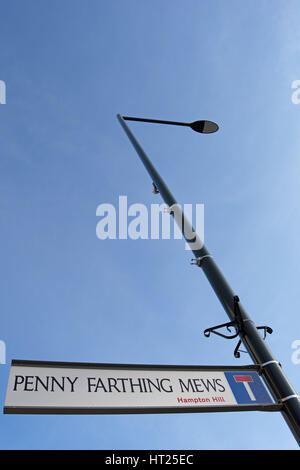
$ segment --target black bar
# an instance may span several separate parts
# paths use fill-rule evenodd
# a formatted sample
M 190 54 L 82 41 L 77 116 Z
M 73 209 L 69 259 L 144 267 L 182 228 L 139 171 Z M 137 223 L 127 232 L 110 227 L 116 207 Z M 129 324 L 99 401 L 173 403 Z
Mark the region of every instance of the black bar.
M 173 125 L 186 126 L 190 126 L 190 123 L 179 122 L 173 121 L 160 120 L 154 119 L 144 118 L 140 118 L 124 116 L 123 117 L 124 120 L 133 121 L 146 122 L 153 123 L 166 124 Z
M 175 365 L 143 364 L 134 364 L 112 363 L 96 363 L 74 362 L 41 361 L 33 360 L 11 360 L 11 366 L 38 367 L 84 368 L 88 369 L 92 368 L 99 369 L 118 369 L 141 370 L 177 370 L 182 371 L 186 370 L 191 371 L 233 371 L 259 371 L 260 367 L 257 365 L 230 366 L 202 365 Z
M 24 407 L 18 407 L 8 406 L 3 409 L 4 414 L 41 414 L 80 415 L 85 414 L 89 415 L 102 414 L 153 414 L 184 413 L 202 413 L 225 412 L 252 411 L 266 411 L 273 412 L 282 410 L 282 405 L 278 404 L 262 404 L 242 405 L 207 406 L 195 407 L 197 406 L 183 407 L 148 407 L 126 408 L 111 408 L 71 407 Z

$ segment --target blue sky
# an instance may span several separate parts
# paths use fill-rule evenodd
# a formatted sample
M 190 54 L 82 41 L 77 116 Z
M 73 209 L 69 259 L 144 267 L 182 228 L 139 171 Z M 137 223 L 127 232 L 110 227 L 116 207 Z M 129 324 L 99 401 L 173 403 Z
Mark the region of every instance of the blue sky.
M 187 129 L 132 123 L 131 128 L 180 203 L 205 204 L 205 243 L 256 325 L 270 325 L 275 332 L 266 340 L 296 390 L 300 391 L 300 365 L 292 362 L 292 342 L 300 339 L 299 322 L 300 148 L 299 125 L 300 106 L 292 103 L 292 82 L 300 78 L 299 2 L 293 0 L 248 2 L 213 0 L 120 1 L 27 1 L 1 2 L 0 55 L 0 79 L 6 82 L 6 105 L 0 105 L 1 135 L 0 184 L 1 248 L 1 320 L 0 339 L 7 344 L 6 365 L 0 365 L 0 399 L 3 407 L 11 359 L 154 364 L 249 364 L 252 360 L 244 353 L 239 361 L 233 357 L 234 341 L 203 337 L 203 329 L 227 321 L 227 317 L 201 270 L 189 265 L 191 257 L 182 240 L 99 240 L 96 236 L 96 207 L 103 202 L 117 205 L 119 195 L 127 195 L 129 204 L 162 202 L 153 192 L 151 182 L 116 118 L 116 114 L 188 121 L 211 119 L 221 126 L 217 135 L 201 136 Z M 0 415 L 1 449 L 294 449 L 298 447 L 280 413 L 233 413 L 121 416 L 24 416 Z

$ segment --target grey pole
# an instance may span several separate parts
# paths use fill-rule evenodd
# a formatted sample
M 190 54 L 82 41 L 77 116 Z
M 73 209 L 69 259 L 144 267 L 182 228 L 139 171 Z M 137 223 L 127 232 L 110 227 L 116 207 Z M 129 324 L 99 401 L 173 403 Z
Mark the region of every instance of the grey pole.
M 249 317 L 241 303 L 238 303 L 239 313 L 239 334 L 240 338 L 247 350 L 253 361 L 261 367 L 261 373 L 273 397 L 277 403 L 282 405 L 281 412 L 300 447 L 300 398 L 286 377 L 279 362 L 273 356 L 254 323 Z M 236 299 L 238 298 L 229 285 L 212 257 L 202 242 L 201 242 L 201 248 L 193 249 L 192 250 L 197 260 L 199 260 L 198 264 L 202 269 L 231 321 L 237 321 L 236 304 Z M 177 204 L 176 200 L 127 125 L 123 117 L 119 114 L 116 116 L 139 156 L 141 160 L 166 204 L 170 207 Z M 135 118 L 130 118 L 130 120 L 140 120 L 148 122 L 157 122 L 164 123 L 163 121 L 158 121 Z M 183 226 L 189 223 L 182 212 Z M 189 244 L 190 240 L 186 238 L 184 230 L 181 231 Z M 171 121 L 165 121 L 165 123 L 173 123 Z M 178 125 L 185 125 L 182 122 Z

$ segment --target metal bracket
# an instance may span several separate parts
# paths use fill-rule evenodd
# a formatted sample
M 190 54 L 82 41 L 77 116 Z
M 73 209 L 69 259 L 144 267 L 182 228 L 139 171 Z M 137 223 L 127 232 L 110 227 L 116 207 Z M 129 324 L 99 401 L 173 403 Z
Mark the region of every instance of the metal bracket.
M 244 336 L 244 325 L 242 317 L 240 312 L 239 305 L 239 297 L 235 295 L 233 299 L 234 301 L 234 310 L 235 318 L 233 321 L 212 327 L 204 330 L 204 334 L 207 338 L 212 333 L 227 339 L 233 339 L 240 335 L 240 336 Z M 234 357 L 239 358 L 240 356 L 240 352 L 248 353 L 245 351 L 239 350 L 243 339 L 240 339 L 234 351 Z M 235 333 L 230 335 L 229 335 L 215 331 L 221 328 L 226 328 L 229 332 L 231 327 L 235 328 Z M 267 333 L 271 334 L 273 331 L 270 327 L 266 326 L 260 326 L 256 329 L 264 329 L 264 335 L 263 339 L 265 339 Z M 197 257 L 196 261 L 200 259 Z
M 203 259 L 208 258 L 213 258 L 212 255 L 204 255 L 204 256 L 193 259 L 191 259 L 191 263 L 189 264 L 194 265 L 195 265 L 199 267 L 201 267 L 203 260 Z M 224 325 L 220 325 L 219 327 L 215 327 L 215 328 L 219 328 L 220 327 L 226 325 L 225 323 Z
M 152 183 L 153 187 L 152 193 L 153 192 L 155 194 L 159 194 L 159 191 L 157 187 L 154 183 Z
M 234 350 L 234 357 L 236 358 L 240 358 L 240 354 L 241 352 L 246 353 L 248 352 L 246 351 L 244 351 L 239 349 L 241 345 L 242 341 L 243 340 L 239 340 L 235 349 Z
M 244 351 L 239 349 L 241 345 L 242 341 L 243 340 L 239 340 L 239 341 L 234 351 L 234 357 L 239 358 L 240 358 L 240 352 L 247 353 L 247 351 Z M 263 329 L 264 330 L 264 334 L 263 339 L 265 340 L 267 333 L 272 334 L 273 332 L 272 328 L 271 328 L 267 326 L 259 326 L 258 325 L 257 330 Z
M 234 320 L 230 322 L 219 325 L 209 328 L 204 331 L 204 336 L 209 337 L 211 333 L 213 333 L 224 338 L 228 339 L 232 339 L 237 337 L 242 331 L 243 326 L 242 324 L 242 320 L 238 306 L 239 299 L 238 296 L 234 296 L 234 304 L 235 320 Z M 215 331 L 221 328 L 225 328 L 225 326 L 229 332 L 231 327 L 235 327 L 235 333 L 230 335 L 229 335 Z
M 231 321 L 233 322 L 230 322 L 215 326 L 216 327 L 207 328 L 209 329 L 204 330 L 204 335 L 207 337 L 209 337 L 211 333 L 213 333 L 217 335 L 227 339 L 231 339 L 235 338 L 239 335 L 239 331 L 237 327 L 237 325 L 235 321 Z M 225 326 L 229 332 L 230 330 L 231 329 L 229 328 L 234 327 L 236 332 L 235 333 L 230 335 L 226 335 L 215 330 L 222 328 L 225 328 Z

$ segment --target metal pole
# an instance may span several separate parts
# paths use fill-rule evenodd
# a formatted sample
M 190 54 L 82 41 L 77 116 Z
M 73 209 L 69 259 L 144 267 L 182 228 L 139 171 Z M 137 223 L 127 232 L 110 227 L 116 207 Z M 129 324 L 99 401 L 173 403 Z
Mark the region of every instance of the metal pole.
M 242 323 L 242 330 L 238 333 L 254 363 L 260 365 L 262 375 L 270 391 L 277 403 L 282 404 L 281 412 L 300 447 L 300 398 L 286 377 L 279 362 L 273 356 L 257 329 L 254 323 L 249 317 L 242 305 L 239 302 L 239 310 Z M 202 261 L 199 263 L 222 305 L 227 314 L 232 321 L 236 320 L 235 299 L 235 294 L 229 285 L 212 257 L 206 248 L 201 242 L 201 248 L 192 250 L 197 259 Z M 176 204 L 176 200 L 142 148 L 120 114 L 116 116 L 134 147 L 150 176 L 161 194 L 164 201 L 170 207 Z M 183 227 L 189 223 L 182 212 L 183 223 Z M 182 231 L 185 238 L 186 238 L 184 231 Z M 191 241 L 187 239 L 188 244 Z
M 173 121 L 160 120 L 154 119 L 144 118 L 130 117 L 128 116 L 124 117 L 123 115 L 123 120 L 137 121 L 144 122 L 152 123 L 165 124 L 181 126 L 186 126 L 190 127 L 190 123 L 181 122 Z

